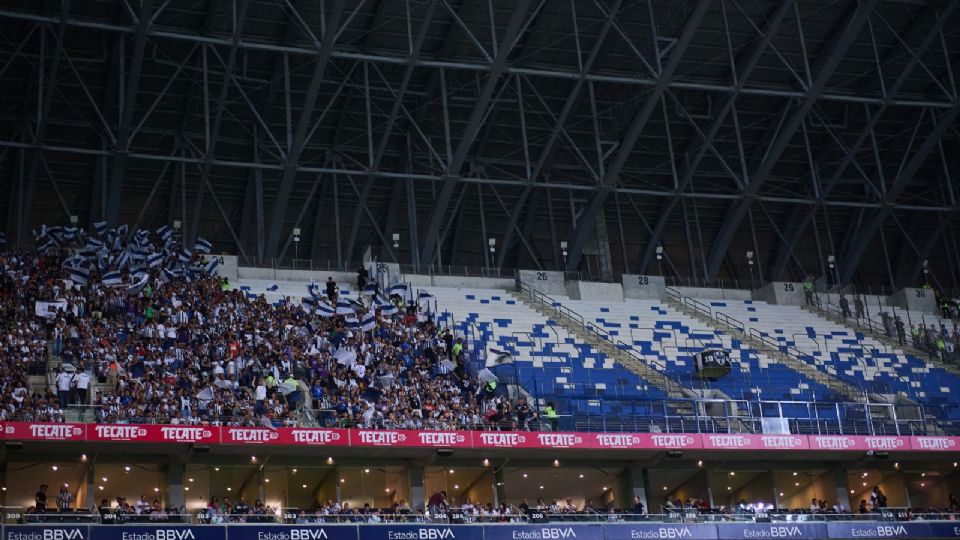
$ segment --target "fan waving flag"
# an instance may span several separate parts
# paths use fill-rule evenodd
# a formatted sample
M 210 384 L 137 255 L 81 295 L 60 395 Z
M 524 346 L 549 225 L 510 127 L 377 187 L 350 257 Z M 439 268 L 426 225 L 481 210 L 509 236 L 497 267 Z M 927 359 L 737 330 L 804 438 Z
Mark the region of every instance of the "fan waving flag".
M 126 293 L 128 295 L 134 296 L 141 293 L 147 285 L 149 280 L 149 274 L 143 273 L 135 283 L 128 287 L 127 286 Z
M 336 314 L 341 315 L 351 315 L 355 313 L 354 304 L 348 301 L 341 300 L 337 302 L 336 309 Z
M 397 283 L 387 288 L 387 295 L 390 296 L 394 295 L 403 296 L 406 294 L 408 287 L 406 283 Z
M 434 296 L 425 290 L 420 290 L 419 293 L 419 298 L 422 299 L 427 299 L 434 298 Z
M 320 316 L 326 318 L 334 316 L 336 313 L 336 308 L 333 306 L 322 300 L 315 300 L 315 313 Z
M 345 324 L 347 329 L 354 330 L 360 330 L 360 323 L 355 315 L 349 315 L 345 317 Z
M 308 293 L 314 298 L 318 298 L 322 296 L 324 292 L 319 285 L 312 281 L 307 285 Z
M 377 297 L 376 304 L 376 308 L 380 311 L 382 315 L 393 315 L 399 312 L 397 307 L 393 304 L 383 300 Z
M 111 271 L 103 275 L 102 281 L 105 286 L 112 287 L 117 287 L 123 285 L 123 280 L 122 275 L 120 271 Z
M 210 275 L 216 274 L 219 266 L 219 257 L 213 257 L 203 268 L 206 273 Z
M 165 241 L 169 239 L 173 235 L 174 231 L 173 228 L 168 225 L 164 225 L 156 230 L 158 236 Z
M 362 292 L 363 295 L 372 296 L 377 294 L 378 290 L 378 285 L 375 281 L 371 281 L 366 284 Z
M 163 255 L 159 253 L 155 253 L 147 256 L 147 264 L 150 268 L 154 268 L 158 267 L 162 264 L 163 260 Z
M 70 273 L 70 279 L 74 282 L 81 285 L 85 285 L 88 283 L 90 275 L 90 271 L 85 268 L 77 266 L 78 267 L 71 267 L 69 271 Z
M 274 284 L 267 288 L 266 290 L 271 292 L 275 292 L 279 290 L 280 288 L 278 284 L 274 283 Z
M 370 312 L 364 315 L 362 320 L 361 329 L 364 332 L 368 332 L 373 331 L 376 327 L 376 317 L 374 311 L 370 311 Z
M 209 254 L 213 248 L 212 243 L 202 238 L 198 237 L 195 244 L 194 249 L 195 251 L 199 251 L 203 253 Z

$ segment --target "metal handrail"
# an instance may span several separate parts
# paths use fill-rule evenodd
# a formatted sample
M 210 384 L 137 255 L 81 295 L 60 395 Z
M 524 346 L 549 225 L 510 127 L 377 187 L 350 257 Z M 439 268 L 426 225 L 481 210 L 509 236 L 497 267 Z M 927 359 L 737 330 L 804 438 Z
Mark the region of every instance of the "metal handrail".
M 715 320 L 741 333 L 745 333 L 745 326 L 743 322 L 720 311 L 715 311 L 714 316 Z
M 712 308 L 706 304 L 695 299 L 687 296 L 683 296 L 683 303 L 698 312 L 702 313 L 708 317 L 712 318 L 713 314 Z

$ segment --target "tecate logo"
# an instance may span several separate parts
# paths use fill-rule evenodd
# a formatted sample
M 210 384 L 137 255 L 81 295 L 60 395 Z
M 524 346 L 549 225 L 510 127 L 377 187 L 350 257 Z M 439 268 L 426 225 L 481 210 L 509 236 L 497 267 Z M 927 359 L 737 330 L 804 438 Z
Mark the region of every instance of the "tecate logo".
M 65 529 L 43 529 L 38 531 L 24 532 L 19 532 L 7 531 L 6 540 L 84 540 L 83 530 L 78 528 L 67 528 Z
M 918 444 L 921 449 L 938 450 L 943 450 L 955 447 L 956 443 L 954 440 L 948 438 L 936 437 L 918 437 L 917 440 Z
M 513 447 L 525 443 L 525 437 L 522 435 L 514 433 L 488 433 L 487 432 L 479 434 L 483 444 L 504 447 Z
M 456 537 L 452 529 L 448 528 L 422 528 L 414 530 L 402 531 L 388 530 L 388 540 L 442 540 L 455 539 Z
M 904 441 L 898 438 L 876 437 L 866 437 L 867 448 L 884 450 L 895 449 L 904 446 Z
M 857 444 L 853 439 L 845 437 L 839 436 L 830 437 L 832 436 L 818 436 L 813 438 L 815 446 L 820 449 L 836 449 L 841 450 L 853 447 Z
M 31 424 L 29 427 L 31 435 L 36 438 L 53 439 L 62 439 L 71 438 L 74 436 L 79 436 L 82 432 L 81 428 L 62 424 Z
M 465 436 L 462 434 L 454 432 L 422 432 L 418 434 L 420 444 L 431 446 L 451 446 L 465 441 Z
M 565 447 L 574 446 L 582 443 L 582 437 L 571 434 L 545 433 L 547 434 L 538 434 L 538 438 L 541 445 L 553 447 Z
M 687 527 L 674 527 L 664 526 L 656 529 L 648 530 L 631 530 L 631 540 L 662 539 L 678 539 L 693 538 L 693 532 Z
M 631 447 L 640 443 L 640 439 L 638 436 L 623 434 L 598 434 L 596 437 L 597 444 L 602 447 L 621 448 L 626 448 Z
M 801 447 L 803 446 L 801 438 L 790 436 L 776 436 L 766 435 L 761 437 L 764 447 L 768 448 L 783 449 L 789 449 Z
M 322 430 L 295 430 L 292 431 L 292 435 L 295 442 L 307 444 L 328 444 L 340 440 L 340 434 L 334 431 Z
M 147 430 L 136 426 L 120 425 L 96 425 L 95 429 L 97 437 L 118 440 L 131 440 L 146 436 Z
M 404 434 L 393 431 L 361 431 L 359 433 L 362 444 L 369 444 L 381 446 L 391 446 L 403 442 L 406 438 Z
M 727 448 L 742 448 L 750 446 L 751 442 L 750 439 L 742 436 L 734 435 L 708 435 L 712 446 Z
M 268 429 L 238 428 L 228 430 L 230 440 L 234 442 L 268 442 L 272 440 L 276 440 L 280 435 L 276 432 Z
M 691 437 L 682 435 L 654 435 L 652 438 L 653 445 L 657 447 L 686 447 L 692 445 L 695 440 Z
M 208 430 L 197 427 L 161 427 L 161 433 L 163 440 L 176 441 L 198 441 L 211 438 L 213 434 Z
M 193 531 L 189 529 L 145 529 L 141 531 L 131 532 L 124 532 L 121 536 L 121 540 L 196 540 Z

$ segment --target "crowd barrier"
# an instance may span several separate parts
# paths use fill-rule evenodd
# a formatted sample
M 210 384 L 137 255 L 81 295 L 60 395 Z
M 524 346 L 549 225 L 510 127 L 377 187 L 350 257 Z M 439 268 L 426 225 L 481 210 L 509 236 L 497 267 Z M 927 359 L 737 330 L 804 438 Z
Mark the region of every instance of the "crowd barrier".
M 940 436 L 865 436 L 843 435 L 636 433 L 538 432 L 486 431 L 435 431 L 368 429 L 236 427 L 156 425 L 8 422 L 2 425 L 3 439 L 13 441 L 159 443 L 191 443 L 212 445 L 317 446 L 507 449 L 673 450 L 857 451 L 889 451 L 956 452 L 960 449 L 960 437 Z
M 465 525 L 402 524 L 376 525 L 206 525 L 188 526 L 166 525 L 8 525 L 3 527 L 3 540 L 640 540 L 653 539 L 728 540 L 784 538 L 789 539 L 858 539 L 863 540 L 897 538 L 922 539 L 960 538 L 960 522 L 939 521 L 933 522 L 725 523 L 705 524 L 624 523 L 608 524 L 549 524 L 539 525 L 517 524 Z

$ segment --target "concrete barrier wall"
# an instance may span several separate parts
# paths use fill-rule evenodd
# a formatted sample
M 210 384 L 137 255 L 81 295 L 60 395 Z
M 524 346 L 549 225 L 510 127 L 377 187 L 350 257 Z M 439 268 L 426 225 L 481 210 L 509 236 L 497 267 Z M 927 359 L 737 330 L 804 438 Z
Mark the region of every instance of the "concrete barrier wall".
M 462 276 L 432 276 L 432 285 L 437 287 L 456 288 L 502 289 L 511 290 L 516 290 L 516 279 L 510 278 L 476 277 Z
M 934 314 L 937 312 L 935 293 L 932 289 L 914 288 L 904 288 L 890 296 L 887 304 L 913 311 L 917 311 Z
M 805 300 L 802 283 L 792 282 L 772 282 L 759 289 L 752 291 L 752 299 L 766 302 L 771 304 L 784 305 L 802 306 Z
M 218 275 L 228 278 L 228 280 L 233 281 L 237 279 L 238 275 L 238 257 L 235 255 L 217 255 L 221 258 L 221 262 L 218 268 Z
M 519 270 L 519 280 L 532 288 L 549 296 L 562 295 L 566 295 L 566 290 L 564 282 L 564 276 L 562 272 L 554 271 Z
M 723 289 L 700 287 L 676 287 L 674 288 L 684 296 L 688 296 L 693 298 L 708 299 L 745 300 L 752 300 L 752 291 L 745 289 Z
M 619 302 L 623 302 L 623 290 L 621 285 L 616 283 L 591 282 L 579 281 L 570 281 L 565 284 L 567 294 L 571 299 L 588 301 Z
M 661 276 L 655 276 L 626 274 L 622 276 L 622 289 L 624 298 L 645 299 L 655 299 L 659 300 L 665 298 L 665 279 Z

